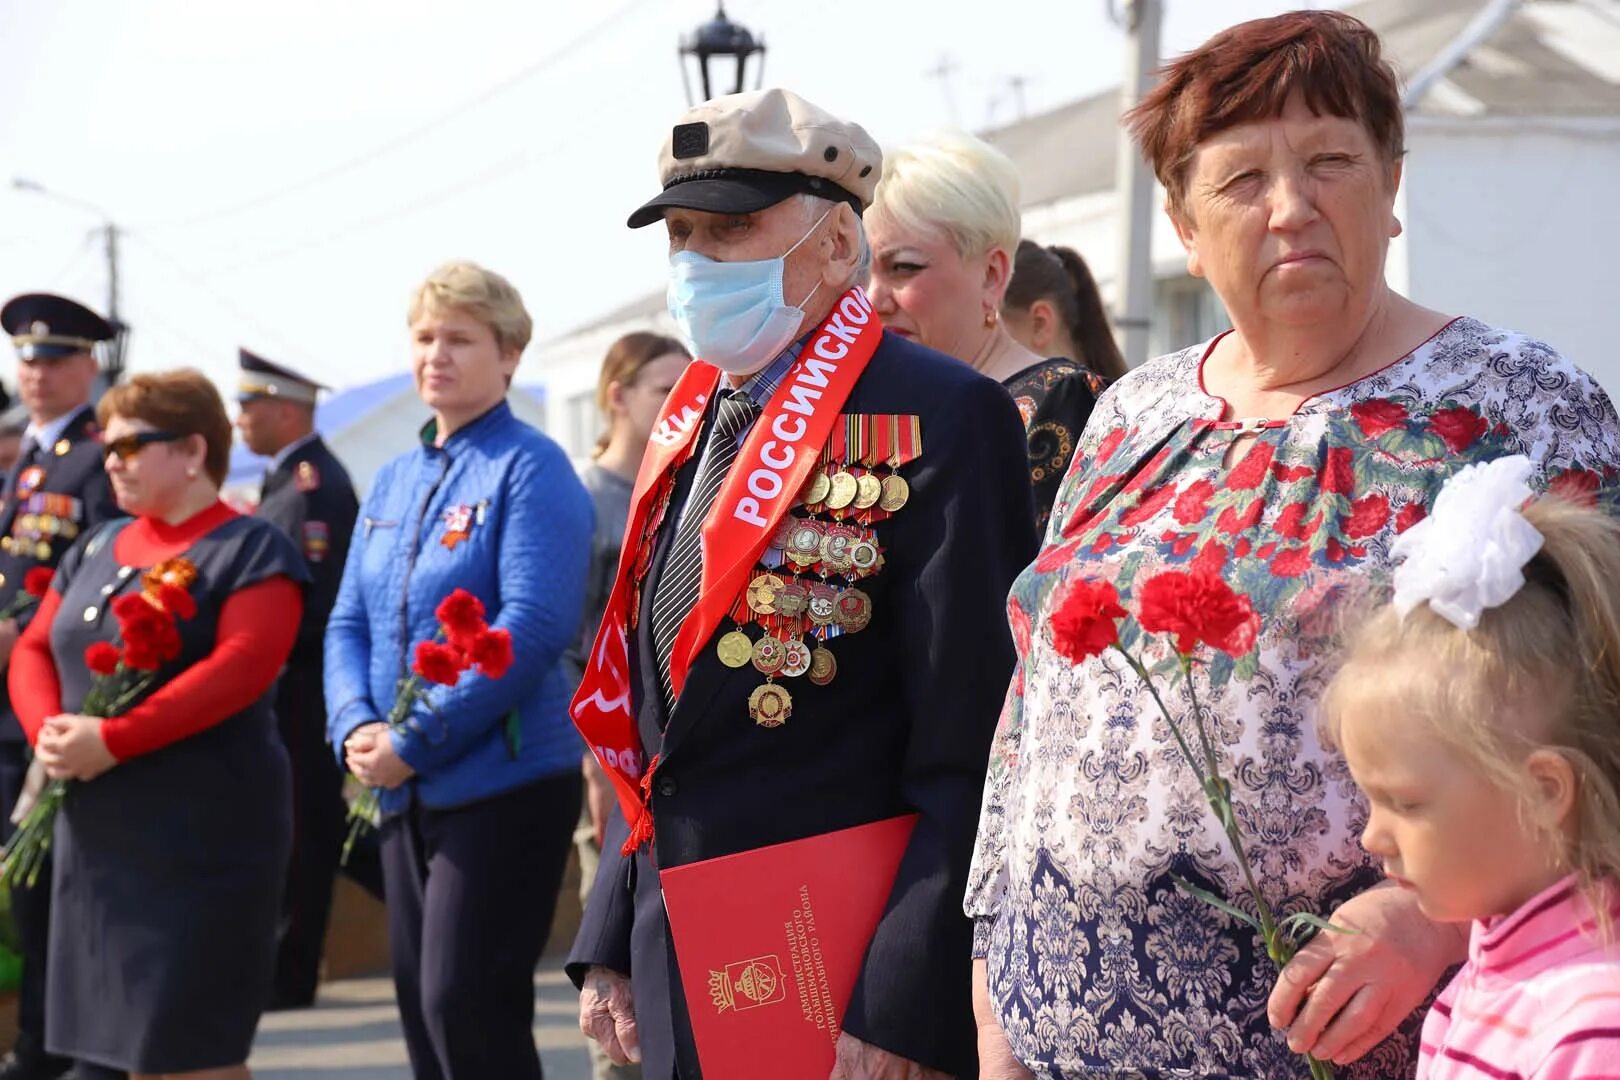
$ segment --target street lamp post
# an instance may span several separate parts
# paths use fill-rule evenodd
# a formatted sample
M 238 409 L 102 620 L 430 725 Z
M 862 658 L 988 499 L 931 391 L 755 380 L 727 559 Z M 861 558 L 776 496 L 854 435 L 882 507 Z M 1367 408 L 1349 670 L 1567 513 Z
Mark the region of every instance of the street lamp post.
M 710 61 L 716 58 L 731 57 L 735 64 L 735 88 L 722 93 L 740 93 L 745 89 L 747 62 L 753 56 L 759 56 L 754 88 L 762 86 L 766 47 L 763 37 L 728 19 L 721 1 L 714 17 L 680 40 L 678 51 L 681 61 L 683 84 L 689 105 L 695 104 L 685 58 L 694 56 L 700 75 L 703 101 L 714 97 L 713 84 L 718 81 L 719 71 L 711 78 Z
M 107 288 L 106 317 L 116 331 L 116 336 L 105 345 L 104 366 L 107 385 L 116 385 L 122 377 L 129 330 L 119 313 L 120 276 L 119 271 L 119 241 L 122 231 L 105 210 L 94 204 L 49 189 L 35 181 L 19 177 L 12 180 L 12 188 L 29 192 L 90 213 L 102 219 L 102 224 L 96 231 L 102 242 L 107 268 Z

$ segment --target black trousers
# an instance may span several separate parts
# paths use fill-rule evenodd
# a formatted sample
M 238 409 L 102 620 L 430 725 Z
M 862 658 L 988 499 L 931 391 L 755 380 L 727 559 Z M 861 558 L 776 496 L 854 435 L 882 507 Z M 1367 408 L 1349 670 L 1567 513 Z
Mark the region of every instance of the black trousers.
M 273 1004 L 285 1007 L 312 1002 L 315 994 L 345 828 L 346 808 L 342 798 L 343 774 L 326 742 L 321 662 L 317 659 L 290 663 L 279 680 L 275 705 L 279 732 L 288 752 L 292 770 L 293 850 L 288 869 L 279 930 Z
M 445 811 L 414 806 L 382 826 L 382 849 L 394 982 L 415 1080 L 537 1080 L 543 1075 L 533 1038 L 534 972 L 549 933 L 582 796 L 582 776 L 575 768 L 486 800 Z
M 15 1050 L 19 1058 L 31 1061 L 65 1063 L 65 1059 L 54 1058 L 45 1052 L 45 992 L 53 863 L 47 854 L 34 887 L 20 885 L 11 892 L 11 909 L 22 965 L 18 1005 L 18 1038 Z M 7 840 L 15 830 L 9 818 L 22 789 L 30 755 L 25 741 L 3 740 L 0 744 L 0 836 Z

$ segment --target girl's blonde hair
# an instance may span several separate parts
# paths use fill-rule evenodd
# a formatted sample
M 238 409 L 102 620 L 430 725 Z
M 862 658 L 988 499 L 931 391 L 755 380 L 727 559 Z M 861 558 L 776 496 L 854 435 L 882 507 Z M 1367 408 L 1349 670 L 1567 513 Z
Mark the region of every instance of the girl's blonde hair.
M 998 246 L 1013 254 L 1021 237 L 1020 182 L 1016 167 L 1004 153 L 975 136 L 959 132 L 942 133 L 886 153 L 872 206 L 867 210 L 867 220 L 887 220 L 905 232 L 942 232 L 964 258 L 976 257 Z
M 1608 911 L 1599 891 L 1604 879 L 1620 879 L 1620 525 L 1598 508 L 1546 495 L 1528 505 L 1523 515 L 1544 537 L 1544 546 L 1525 568 L 1526 584 L 1506 603 L 1484 612 L 1476 629 L 1464 632 L 1423 604 L 1402 618 L 1389 604 L 1381 608 L 1353 635 L 1346 661 L 1325 694 L 1321 715 L 1325 738 L 1335 743 L 1346 715 L 1384 709 L 1424 723 L 1501 786 L 1522 798 L 1528 795 L 1519 762 L 1534 749 L 1549 749 L 1566 757 L 1578 778 L 1574 839 L 1550 835 L 1565 864 L 1579 879 L 1600 919 Z
M 530 342 L 534 325 L 517 289 L 503 276 L 472 262 L 458 261 L 444 264 L 435 270 L 414 290 L 408 312 L 408 325 L 414 324 L 424 312 L 442 313 L 454 309 L 465 310 L 490 327 L 498 347 L 522 352 Z

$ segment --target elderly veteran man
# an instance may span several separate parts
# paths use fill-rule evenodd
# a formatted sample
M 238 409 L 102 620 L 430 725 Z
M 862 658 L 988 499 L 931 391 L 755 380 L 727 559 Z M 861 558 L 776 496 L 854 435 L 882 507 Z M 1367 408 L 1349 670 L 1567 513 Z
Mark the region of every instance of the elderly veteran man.
M 576 723 L 614 781 L 627 822 L 606 853 L 567 969 L 581 990 L 581 1027 L 617 1060 L 641 1060 L 649 1078 L 700 1077 L 688 1011 L 711 1003 L 685 1000 L 659 885 L 660 870 L 914 812 L 919 816 L 845 1014 L 834 1077 L 964 1077 L 976 1074 L 969 974 L 970 929 L 959 912 L 986 755 L 1013 663 L 1004 595 L 1035 549 L 1021 420 L 1003 389 L 950 358 L 883 331 L 860 287 L 870 260 L 860 220 L 880 173 L 881 153 L 867 133 L 786 91 L 772 90 L 720 98 L 690 110 L 674 127 L 661 152 L 662 192 L 630 216 L 631 228 L 663 220 L 670 240 L 669 310 L 696 358 L 667 400 L 636 485 L 620 572 L 573 709 Z
M 0 623 L 0 674 L 33 610 L 23 586 L 30 569 L 52 569 L 77 538 L 96 524 L 119 515 L 103 467 L 104 452 L 90 399 L 99 369 L 93 351 L 97 343 L 114 338 L 116 330 L 107 320 L 71 299 L 38 292 L 15 297 L 0 308 L 0 323 L 17 346 L 19 395 L 29 415 L 19 456 L 0 489 L 0 611 L 14 613 Z M 0 1066 L 0 1080 L 33 1080 L 63 1075 L 71 1064 L 44 1051 L 45 969 L 49 921 L 50 871 L 47 865 L 37 886 L 13 889 L 12 908 L 23 965 L 18 1007 L 19 1033 L 14 1051 Z M 0 820 L 9 836 L 9 815 L 21 792 L 29 758 L 27 746 L 0 677 Z
M 347 472 L 315 429 L 315 407 L 322 384 L 243 348 L 239 352 L 236 425 L 248 450 L 271 459 L 264 476 L 255 515 L 277 525 L 299 548 L 311 574 L 296 642 L 276 687 L 275 708 L 279 731 L 292 763 L 294 842 L 284 897 L 271 1009 L 303 1008 L 313 1004 L 344 833 L 346 806 L 342 797 L 343 774 L 326 745 L 323 644 L 326 624 L 334 604 L 358 510 L 356 493 Z

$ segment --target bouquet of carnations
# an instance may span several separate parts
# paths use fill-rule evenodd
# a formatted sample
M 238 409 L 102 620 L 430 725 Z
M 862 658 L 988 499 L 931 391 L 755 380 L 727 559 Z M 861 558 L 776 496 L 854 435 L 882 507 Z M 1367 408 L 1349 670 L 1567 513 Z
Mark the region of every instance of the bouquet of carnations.
M 23 588 L 17 592 L 10 603 L 0 610 L 0 621 L 17 618 L 38 606 L 49 589 L 54 573 L 51 568 L 44 566 L 35 566 L 26 572 L 23 583 Z
M 1141 681 L 1161 713 L 1188 768 L 1196 778 L 1242 873 L 1252 912 L 1176 876 L 1177 887 L 1247 925 L 1260 935 L 1268 956 L 1281 971 L 1311 932 L 1322 930 L 1349 932 L 1308 911 L 1278 918 L 1255 880 L 1233 805 L 1231 783 L 1221 773 L 1219 759 L 1192 676 L 1199 647 L 1205 645 L 1236 660 L 1255 648 L 1260 622 L 1248 597 L 1236 593 L 1223 579 L 1206 570 L 1160 572 L 1141 583 L 1135 620 L 1145 636 L 1157 633 L 1170 635 L 1171 675 L 1184 686 L 1190 713 L 1179 720 L 1170 710 L 1145 660 L 1145 650 L 1132 654 L 1121 640 L 1121 623 L 1130 618 L 1113 583 L 1091 579 L 1075 582 L 1060 599 L 1051 619 L 1054 647 L 1075 664 L 1111 649 L 1118 653 Z M 1313 1079 L 1331 1080 L 1331 1065 L 1305 1055 Z
M 122 714 L 152 686 L 162 665 L 179 657 L 181 649 L 178 621 L 196 616 L 196 604 L 189 591 L 198 574 L 194 565 L 182 557 L 158 564 L 142 575 L 140 591 L 121 594 L 109 606 L 118 628 L 117 642 L 97 642 L 87 647 L 83 659 L 92 676 L 90 688 L 78 710 L 84 716 L 108 718 Z M 53 840 L 55 819 L 71 783 L 63 778 L 46 781 L 31 806 L 19 807 L 13 818 L 18 827 L 0 853 L 0 885 L 34 884 Z
M 433 638 L 417 643 L 410 672 L 398 684 L 394 703 L 385 721 L 390 731 L 404 733 L 409 716 L 418 703 L 431 710 L 429 695 L 432 686 L 456 687 L 462 675 L 475 667 L 488 678 L 501 679 L 514 663 L 510 631 L 489 627 L 483 603 L 475 596 L 459 587 L 442 600 L 434 613 L 440 624 Z M 352 847 L 363 831 L 379 826 L 381 790 L 367 787 L 351 803 L 348 816 L 349 828 L 340 859 L 346 866 Z M 506 735 L 511 751 L 516 754 L 518 732 L 516 712 L 506 718 Z

